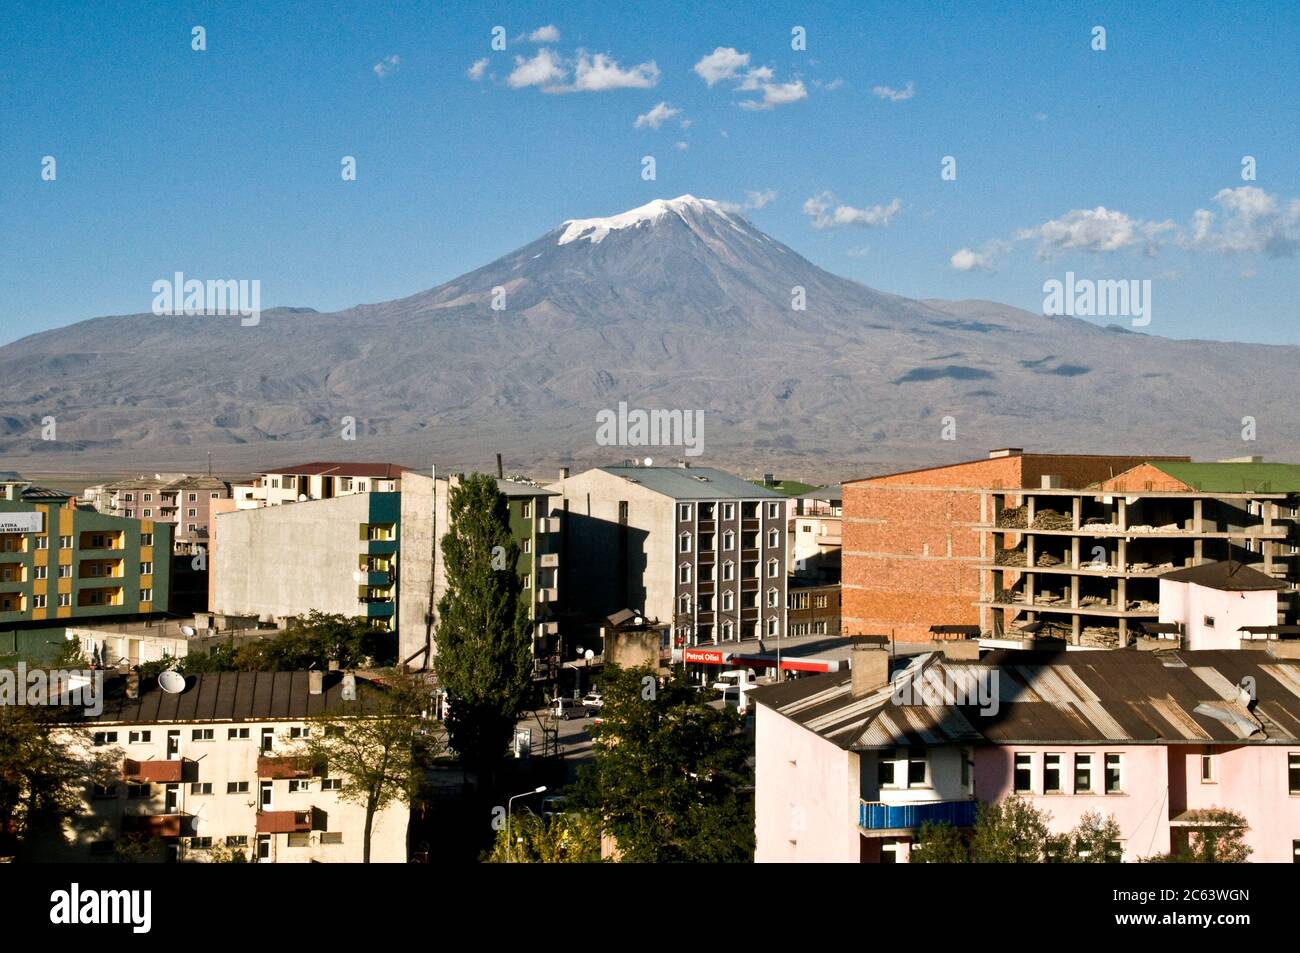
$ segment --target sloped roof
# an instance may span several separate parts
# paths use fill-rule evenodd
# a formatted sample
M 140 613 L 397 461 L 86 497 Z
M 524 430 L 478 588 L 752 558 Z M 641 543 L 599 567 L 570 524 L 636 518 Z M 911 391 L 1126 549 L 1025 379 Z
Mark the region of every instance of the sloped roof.
M 387 479 L 395 479 L 411 469 L 398 464 L 383 462 L 315 461 L 301 464 L 271 468 L 263 471 L 258 471 L 259 475 L 278 474 L 305 475 L 335 475 L 351 477 L 365 477 Z
M 785 495 L 715 468 L 707 467 L 660 467 L 608 466 L 599 469 L 643 486 L 652 491 L 675 499 L 686 500 L 731 499 L 786 499 Z
M 894 681 L 915 688 L 910 700 L 890 684 L 861 698 L 851 697 L 851 672 L 831 673 L 758 689 L 751 694 L 757 703 L 774 710 L 845 749 L 858 750 L 957 743 L 984 744 L 1162 744 L 1205 743 L 1294 744 L 1300 740 L 1300 661 L 1275 659 L 1265 652 L 1239 650 L 1159 653 L 1117 650 L 1073 653 L 993 652 L 980 661 L 953 661 L 935 653 L 892 661 Z M 1254 679 L 1257 704 L 1244 704 L 1237 686 L 1247 677 Z M 952 685 L 966 686 L 967 698 L 956 697 Z M 996 707 L 976 700 L 982 685 L 986 702 L 996 699 Z M 949 689 L 932 696 L 921 688 Z
M 1236 561 L 1219 561 L 1175 570 L 1162 574 L 1159 578 L 1177 582 L 1185 582 L 1223 591 L 1257 591 L 1286 589 L 1285 583 Z

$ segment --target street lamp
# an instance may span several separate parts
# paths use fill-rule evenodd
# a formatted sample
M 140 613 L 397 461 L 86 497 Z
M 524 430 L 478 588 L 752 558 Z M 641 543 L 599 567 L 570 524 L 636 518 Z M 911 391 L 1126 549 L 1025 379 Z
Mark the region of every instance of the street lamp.
M 530 795 L 544 793 L 547 789 L 546 785 L 542 785 L 531 791 L 518 794 L 513 796 L 508 799 L 507 812 L 507 862 L 513 862 L 514 841 L 511 838 L 511 813 L 513 800 Z

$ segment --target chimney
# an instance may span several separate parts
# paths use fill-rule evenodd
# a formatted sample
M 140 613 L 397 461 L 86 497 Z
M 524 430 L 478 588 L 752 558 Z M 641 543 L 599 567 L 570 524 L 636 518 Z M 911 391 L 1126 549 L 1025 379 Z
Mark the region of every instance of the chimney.
M 1024 453 L 1022 448 L 999 448 L 989 452 L 989 459 L 1003 458 L 1013 456 L 1018 456 Z
M 319 670 L 312 670 L 308 672 L 309 678 L 309 694 L 315 696 L 321 695 L 323 690 L 323 672 Z
M 125 694 L 128 699 L 135 700 L 139 698 L 139 693 L 140 677 L 138 671 L 132 670 L 127 673 L 125 681 Z
M 851 653 L 851 693 L 854 698 L 861 698 L 888 684 L 890 654 L 886 648 L 872 644 L 854 646 Z
M 568 479 L 570 475 L 570 468 L 566 466 L 560 468 L 559 478 L 562 480 Z
M 344 675 L 342 683 L 341 694 L 341 700 L 347 702 L 355 702 L 357 697 L 356 678 L 354 674 L 349 673 Z
M 980 656 L 980 646 L 978 641 L 974 639 L 936 639 L 931 642 L 933 651 L 940 652 L 944 658 L 959 661 L 978 661 Z

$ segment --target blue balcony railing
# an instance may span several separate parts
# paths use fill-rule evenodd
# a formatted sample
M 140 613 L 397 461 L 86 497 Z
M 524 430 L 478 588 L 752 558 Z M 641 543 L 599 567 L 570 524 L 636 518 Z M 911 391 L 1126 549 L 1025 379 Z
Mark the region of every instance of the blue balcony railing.
M 976 800 L 954 800 L 950 801 L 932 801 L 888 804 L 881 802 L 862 801 L 860 805 L 859 824 L 864 830 L 897 830 L 918 828 L 925 823 L 947 823 L 957 827 L 969 827 L 975 823 L 977 808 Z

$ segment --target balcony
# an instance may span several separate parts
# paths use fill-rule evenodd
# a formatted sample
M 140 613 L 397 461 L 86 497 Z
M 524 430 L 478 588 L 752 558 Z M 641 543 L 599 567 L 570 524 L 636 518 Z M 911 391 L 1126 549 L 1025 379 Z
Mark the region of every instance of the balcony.
M 859 827 L 865 831 L 875 832 L 909 830 L 916 829 L 926 823 L 946 823 L 956 827 L 969 827 L 975 824 L 978 802 L 973 799 L 944 801 L 924 801 L 891 804 L 877 801 L 864 801 L 860 802 Z
M 255 830 L 259 834 L 271 834 L 304 832 L 312 830 L 312 817 L 313 811 L 258 811 Z
M 170 838 L 186 836 L 194 836 L 195 825 L 193 815 L 175 812 L 162 814 L 130 814 L 122 816 L 121 829 L 124 834 L 140 834 L 147 837 Z
M 126 757 L 123 766 L 123 780 L 129 783 L 181 783 L 184 779 L 184 759 L 138 761 Z
M 394 614 L 395 606 L 391 598 L 361 597 L 357 600 L 363 615 L 367 618 L 388 618 Z
M 559 555 L 556 553 L 545 553 L 540 555 L 539 562 L 540 568 L 547 569 L 554 569 L 559 567 Z
M 537 590 L 537 601 L 540 603 L 552 603 L 557 601 L 558 597 L 557 589 L 553 588 L 541 588 Z
M 312 776 L 311 760 L 303 756 L 271 756 L 259 755 L 257 763 L 257 775 L 260 779 L 275 780 L 308 778 Z

